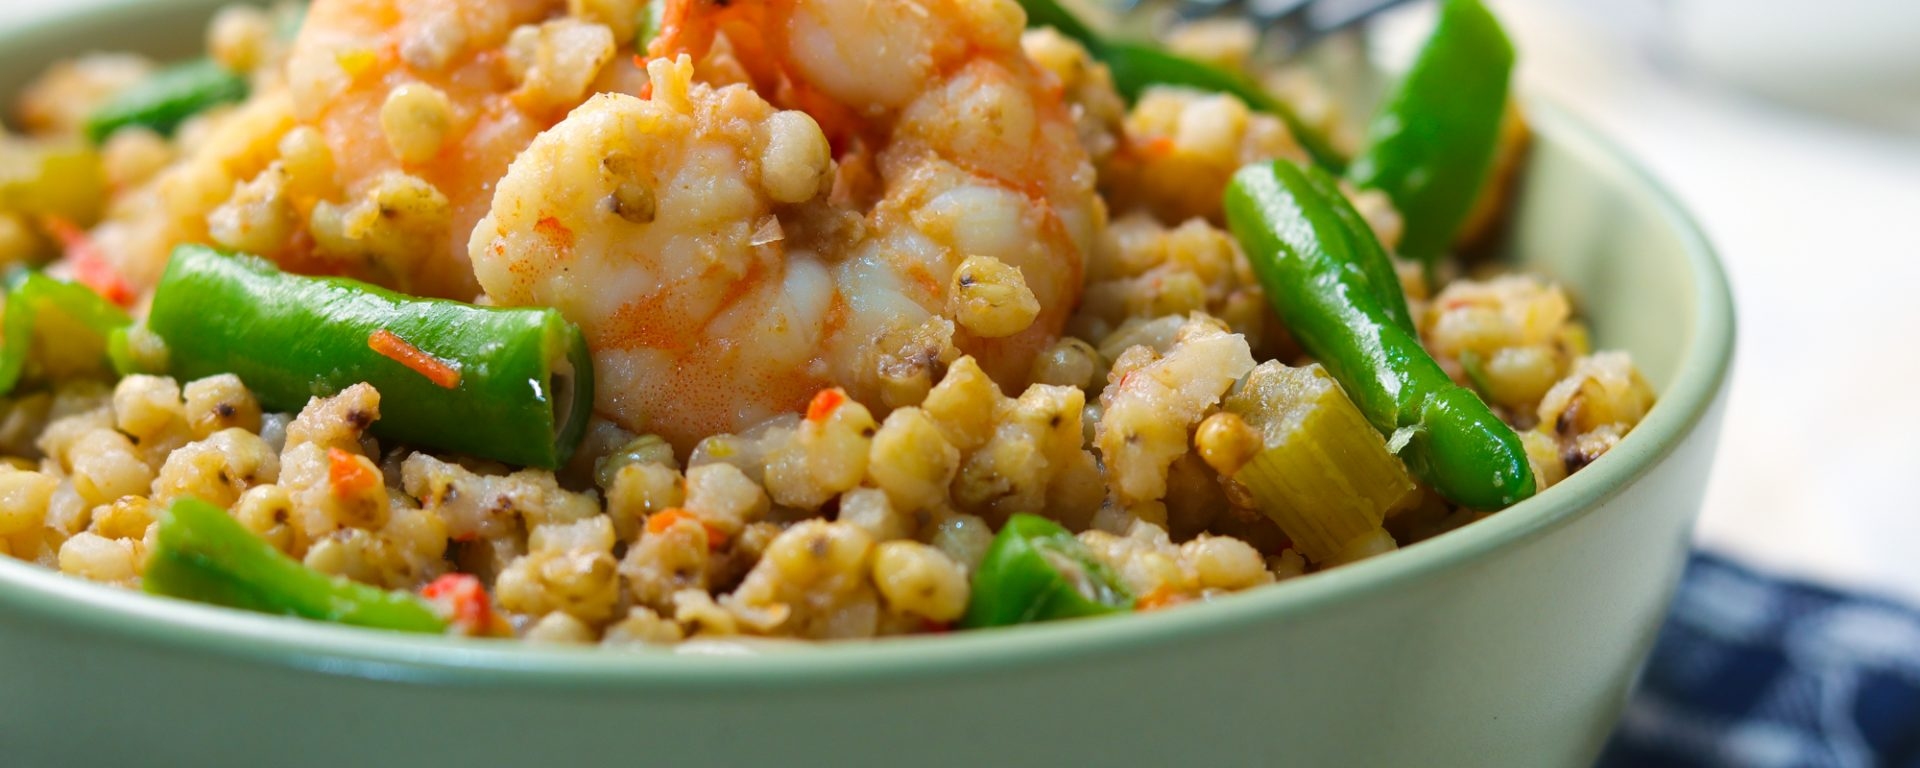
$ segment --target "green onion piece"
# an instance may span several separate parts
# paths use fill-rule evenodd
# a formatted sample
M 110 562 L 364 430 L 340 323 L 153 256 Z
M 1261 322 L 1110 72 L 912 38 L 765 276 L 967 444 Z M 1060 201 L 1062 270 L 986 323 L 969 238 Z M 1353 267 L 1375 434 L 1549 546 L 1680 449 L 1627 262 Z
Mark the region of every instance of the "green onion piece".
M 97 144 L 103 142 L 115 131 L 125 126 L 140 125 L 169 136 L 188 118 L 215 106 L 244 100 L 250 91 L 246 79 L 209 59 L 200 59 L 166 68 L 112 98 L 96 110 L 85 126 L 87 138 Z
M 384 439 L 550 470 L 564 465 L 583 437 L 593 398 L 592 367 L 582 332 L 553 309 L 480 307 L 458 302 L 408 297 L 351 279 L 290 276 L 260 258 L 228 255 L 196 245 L 177 248 L 154 294 L 146 327 L 166 343 L 168 372 L 183 380 L 225 373 L 237 374 L 268 409 L 294 411 L 313 397 L 330 395 L 361 381 L 372 384 L 390 405 L 371 429 Z M 430 365 L 453 372 L 450 382 L 376 349 L 376 335 L 405 344 Z
M 959 625 L 965 628 L 993 627 L 1126 612 L 1132 609 L 1133 597 L 1108 568 L 1071 533 L 1053 521 L 1030 514 L 1014 514 L 997 535 L 973 578 L 969 608 Z
M 1491 399 L 1492 387 L 1486 373 L 1482 357 L 1476 352 L 1472 350 L 1463 350 L 1458 357 L 1458 361 L 1476 393 L 1480 395 L 1485 399 Z
M 156 544 L 142 578 L 145 592 L 265 613 L 287 615 L 356 626 L 420 633 L 442 633 L 447 625 L 426 601 L 410 593 L 384 590 L 315 571 L 287 556 L 247 530 L 220 508 L 191 497 L 182 497 L 161 514 Z

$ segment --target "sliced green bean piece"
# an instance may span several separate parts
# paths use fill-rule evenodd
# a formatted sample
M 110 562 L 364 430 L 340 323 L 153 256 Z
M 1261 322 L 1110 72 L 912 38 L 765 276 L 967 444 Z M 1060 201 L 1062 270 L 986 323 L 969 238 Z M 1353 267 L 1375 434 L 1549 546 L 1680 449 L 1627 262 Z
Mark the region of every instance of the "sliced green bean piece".
M 314 571 L 289 557 L 243 527 L 223 510 L 194 497 L 181 497 L 160 515 L 156 544 L 141 581 L 146 592 L 258 612 L 295 616 L 348 625 L 421 633 L 443 633 L 447 625 L 424 599 L 407 592 L 389 591 Z
M 1381 305 L 1385 291 L 1368 276 L 1382 271 L 1355 263 L 1379 252 L 1351 244 L 1353 231 L 1333 209 L 1347 204 L 1343 196 L 1326 197 L 1308 176 L 1322 171 L 1279 161 L 1247 166 L 1236 173 L 1226 192 L 1225 207 L 1229 227 L 1241 244 L 1275 311 L 1305 349 L 1325 367 L 1416 476 L 1453 502 L 1475 509 L 1499 509 L 1534 494 L 1535 481 L 1520 438 L 1473 392 L 1454 383 L 1422 347 L 1416 334 Z
M 1441 6 L 1439 22 L 1407 75 L 1403 78 L 1370 123 L 1367 146 L 1350 168 L 1350 177 L 1362 187 L 1381 189 L 1392 198 L 1406 224 L 1399 252 L 1429 264 L 1448 250 L 1487 180 L 1494 161 L 1508 98 L 1514 50 L 1498 21 L 1479 0 L 1446 0 Z
M 459 302 L 409 297 L 349 279 L 304 277 L 283 273 L 261 258 L 228 255 L 199 246 L 183 246 L 175 251 L 155 293 L 146 326 L 166 343 L 168 372 L 183 380 L 223 373 L 237 374 L 269 409 L 295 411 L 315 396 L 327 396 L 359 382 L 372 383 L 389 406 L 371 429 L 383 438 L 522 465 L 553 469 L 565 464 L 583 436 L 593 400 L 592 367 L 582 332 L 553 309 L 480 307 Z

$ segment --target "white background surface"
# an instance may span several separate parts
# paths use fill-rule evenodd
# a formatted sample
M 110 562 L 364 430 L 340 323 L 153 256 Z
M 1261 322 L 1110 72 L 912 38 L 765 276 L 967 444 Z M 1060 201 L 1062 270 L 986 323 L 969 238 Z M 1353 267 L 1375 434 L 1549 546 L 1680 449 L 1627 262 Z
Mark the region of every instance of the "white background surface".
M 1699 528 L 1700 544 L 1768 568 L 1920 601 L 1920 349 L 1920 137 L 1792 109 L 1746 95 L 1703 75 L 1661 66 L 1624 29 L 1660 28 L 1660 18 L 1649 3 L 1493 0 L 1520 47 L 1524 86 L 1583 115 L 1638 157 L 1695 212 L 1728 261 L 1740 314 L 1739 356 L 1720 454 Z M 0 25 L 43 11 L 56 4 L 0 0 Z M 1419 10 L 1389 22 L 1417 23 Z

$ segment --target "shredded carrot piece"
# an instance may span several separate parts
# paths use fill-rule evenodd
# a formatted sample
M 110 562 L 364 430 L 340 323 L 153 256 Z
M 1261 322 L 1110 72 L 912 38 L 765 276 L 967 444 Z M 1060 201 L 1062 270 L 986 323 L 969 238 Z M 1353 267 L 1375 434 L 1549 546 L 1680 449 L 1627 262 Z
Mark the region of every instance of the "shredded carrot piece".
M 679 508 L 669 508 L 648 517 L 646 523 L 646 530 L 650 533 L 659 534 L 664 532 L 681 519 L 692 517 L 690 514 Z
M 1146 141 L 1142 145 L 1143 154 L 1154 156 L 1164 156 L 1172 154 L 1176 147 L 1174 139 L 1166 136 L 1160 136 Z
M 462 378 L 458 368 L 421 350 L 390 331 L 379 329 L 369 337 L 368 344 L 373 351 L 395 361 L 428 379 L 437 386 L 447 389 L 457 388 Z
M 648 517 L 645 530 L 653 534 L 661 534 L 682 520 L 692 520 L 700 523 L 707 533 L 709 549 L 717 549 L 725 543 L 727 537 L 726 533 L 700 519 L 695 515 L 680 508 L 669 508 Z
M 1161 585 L 1136 601 L 1135 608 L 1140 611 L 1149 611 L 1161 609 L 1185 602 L 1187 598 L 1170 585 Z
M 359 455 L 335 447 L 328 449 L 329 465 L 329 478 L 332 490 L 338 496 L 347 497 L 360 494 L 372 488 L 380 482 L 378 473 L 370 469 L 359 461 Z
M 494 620 L 490 599 L 477 577 L 468 574 L 450 573 L 439 577 L 422 589 L 420 593 L 423 598 L 440 603 L 447 608 L 452 617 L 452 622 L 466 634 L 471 635 L 490 633 Z
M 653 85 L 650 79 L 647 82 L 643 83 L 635 95 L 642 100 L 652 100 Z M 632 58 L 632 62 L 635 67 L 645 72 L 647 68 L 648 57 L 639 53 L 635 53 Z
M 135 298 L 134 291 L 108 261 L 98 246 L 83 229 L 66 219 L 55 215 L 46 215 L 41 218 L 42 227 L 61 244 L 66 259 L 72 267 L 75 280 L 113 303 L 124 307 L 132 304 Z
M 810 402 L 806 412 L 806 420 L 817 423 L 824 422 L 845 402 L 846 398 L 843 392 L 835 387 L 819 391 Z

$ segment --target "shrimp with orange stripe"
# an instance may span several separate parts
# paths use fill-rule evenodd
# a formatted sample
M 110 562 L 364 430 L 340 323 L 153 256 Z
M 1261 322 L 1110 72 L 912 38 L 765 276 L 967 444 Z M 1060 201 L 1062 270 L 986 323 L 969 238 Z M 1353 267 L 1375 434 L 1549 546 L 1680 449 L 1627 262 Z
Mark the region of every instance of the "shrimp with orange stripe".
M 918 401 L 949 361 L 970 354 L 1005 388 L 1023 388 L 1035 356 L 1057 339 L 1081 289 L 1083 261 L 1106 220 L 1090 164 L 1056 80 L 1030 63 L 1019 45 L 1024 16 L 1013 0 L 737 0 L 727 3 L 674 0 L 650 49 L 648 96 L 597 95 L 534 141 L 500 180 L 489 214 L 475 227 L 468 251 L 480 284 L 493 303 L 555 307 L 586 330 L 595 358 L 599 411 L 630 429 L 658 434 L 684 450 L 705 435 L 742 429 L 776 414 L 797 411 L 822 387 L 838 386 L 860 401 L 891 407 Z
M 296 135 L 281 144 L 284 163 L 319 167 L 329 183 L 317 189 L 289 189 L 284 197 L 300 209 L 307 247 L 272 255 L 298 271 L 349 274 L 416 294 L 470 300 L 480 291 L 467 262 L 466 237 L 491 204 L 493 184 L 536 135 L 553 125 L 596 90 L 625 86 L 619 72 L 639 73 L 619 53 L 622 29 L 610 19 L 568 16 L 562 0 L 315 0 L 286 68 Z

